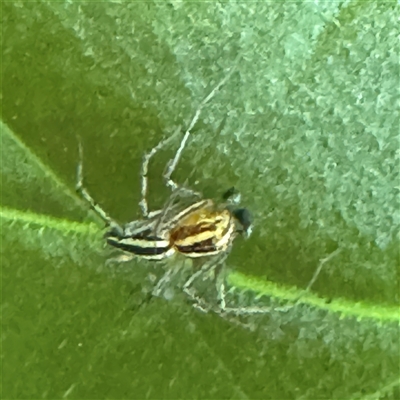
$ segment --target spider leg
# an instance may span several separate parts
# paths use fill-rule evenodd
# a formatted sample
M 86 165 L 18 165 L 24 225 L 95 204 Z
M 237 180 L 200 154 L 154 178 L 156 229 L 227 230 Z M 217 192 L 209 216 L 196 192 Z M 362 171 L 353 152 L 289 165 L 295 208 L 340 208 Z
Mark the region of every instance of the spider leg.
M 153 148 L 149 152 L 144 155 L 142 163 L 140 175 L 141 179 L 141 199 L 139 203 L 139 206 L 144 217 L 147 218 L 149 217 L 148 205 L 147 201 L 148 179 L 147 175 L 148 173 L 149 162 L 156 153 L 170 143 L 180 132 L 180 128 L 170 136 L 160 142 Z
M 172 159 L 167 163 L 164 174 L 163 174 L 165 185 L 181 196 L 190 196 L 201 197 L 201 194 L 178 184 L 170 178 L 176 168 L 185 147 L 187 141 L 194 126 L 197 122 L 200 116 L 202 110 L 206 103 L 212 99 L 218 91 L 222 85 L 226 83 L 235 70 L 236 64 L 235 64 L 228 73 L 208 95 L 203 100 L 198 107 L 181 141 L 178 149 L 173 159 Z M 147 175 L 148 173 L 149 163 L 152 157 L 160 150 L 173 141 L 180 132 L 180 128 L 170 136 L 163 140 L 146 154 L 144 155 L 141 170 L 141 198 L 139 205 L 143 216 L 147 218 L 149 214 L 147 201 L 148 179 Z
M 178 273 L 179 269 L 173 269 L 169 268 L 159 280 L 154 288 L 152 292 L 152 296 L 159 297 L 166 283 L 168 282 Z
M 201 269 L 196 272 L 189 277 L 183 286 L 183 290 L 189 297 L 193 302 L 192 306 L 204 312 L 210 311 L 219 312 L 220 307 L 212 304 L 203 298 L 198 295 L 197 291 L 193 288 L 193 284 L 198 278 L 203 277 L 203 281 L 206 276 L 213 272 L 220 266 L 223 264 L 229 253 L 225 253 L 216 259 L 213 260 L 213 262 L 204 264 Z M 217 276 L 220 276 L 221 272 L 220 270 L 217 274 Z
M 232 307 L 227 306 L 225 298 L 226 295 L 224 282 L 223 284 L 222 282 L 219 288 L 220 308 L 220 314 L 248 315 L 265 314 L 275 311 L 283 312 L 287 312 L 295 306 L 301 303 L 301 300 L 305 293 L 307 293 L 316 280 L 321 271 L 323 266 L 334 257 L 341 252 L 341 248 L 338 249 L 329 254 L 328 256 L 320 260 L 318 265 L 312 277 L 305 290 L 295 299 L 288 304 L 280 307 L 268 306 L 263 307 L 261 306 L 254 306 Z
M 83 149 L 79 136 L 78 138 L 79 162 L 77 168 L 77 177 L 76 190 L 95 212 L 108 226 L 113 227 L 117 229 L 122 232 L 122 229 L 119 224 L 106 213 L 95 201 L 84 186 L 83 181 Z
M 228 73 L 212 90 L 202 101 L 199 105 L 184 135 L 182 139 L 179 147 L 173 159 L 171 159 L 167 165 L 164 175 L 165 184 L 173 191 L 177 190 L 180 186 L 170 178 L 175 169 L 181 157 L 183 151 L 185 147 L 187 141 L 190 135 L 191 131 L 197 122 L 200 116 L 202 110 L 207 103 L 209 101 L 214 97 L 222 85 L 223 85 L 229 80 L 236 68 L 237 62 L 235 62 L 233 66 Z
M 293 306 L 298 304 L 301 303 L 301 300 L 304 295 L 308 292 L 309 292 L 312 286 L 315 282 L 321 271 L 324 265 L 342 251 L 342 247 L 341 249 L 340 247 L 334 251 L 324 258 L 319 260 L 319 263 L 313 275 L 306 288 L 302 292 L 293 302 Z
M 106 260 L 105 264 L 108 265 L 115 263 L 122 263 L 129 262 L 135 258 L 135 255 L 133 254 L 128 254 L 124 253 L 116 257 L 111 258 Z

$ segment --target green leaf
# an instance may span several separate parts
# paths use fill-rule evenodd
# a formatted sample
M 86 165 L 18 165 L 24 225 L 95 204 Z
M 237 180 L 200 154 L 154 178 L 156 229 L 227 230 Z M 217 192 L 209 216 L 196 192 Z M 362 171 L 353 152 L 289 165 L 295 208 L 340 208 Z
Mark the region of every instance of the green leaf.
M 398 61 L 397 2 L 253 3 L 217 2 L 84 2 L 15 2 L 3 4 L 2 124 L 1 129 L 2 318 L 3 361 L 2 398 L 149 398 L 394 399 L 399 397 L 399 213 Z M 74 192 L 79 136 L 83 142 L 85 182 L 94 197 L 115 219 L 124 222 L 139 218 L 139 172 L 142 156 L 163 138 L 188 125 L 202 99 L 225 77 L 239 55 L 236 71 L 204 109 L 185 150 L 174 178 L 217 200 L 232 185 L 241 191 L 244 205 L 253 212 L 255 229 L 249 241 L 237 239 L 227 261 L 226 278 L 231 306 L 273 306 L 270 314 L 224 318 L 212 312 L 205 314 L 191 307 L 187 298 L 175 287 L 167 297 L 146 299 L 146 293 L 163 266 L 138 260 L 124 265 L 107 264 L 101 225 Z M 151 210 L 161 206 L 169 195 L 160 176 L 179 143 L 175 142 L 150 164 L 149 199 Z M 337 250 L 341 251 L 324 264 L 314 285 L 304 293 L 320 260 Z M 167 269 L 180 266 L 180 258 L 168 260 Z

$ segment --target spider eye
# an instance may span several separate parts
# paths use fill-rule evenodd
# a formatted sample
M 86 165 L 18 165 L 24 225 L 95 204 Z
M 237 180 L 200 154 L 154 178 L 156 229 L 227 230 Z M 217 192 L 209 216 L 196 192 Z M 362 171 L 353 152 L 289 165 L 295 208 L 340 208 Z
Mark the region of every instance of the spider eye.
M 232 196 L 236 191 L 237 193 L 237 191 L 235 187 L 232 187 L 230 188 L 225 192 L 224 193 L 222 196 L 223 199 L 226 200 Z
M 237 219 L 242 226 L 243 227 L 243 231 L 246 237 L 249 237 L 251 233 L 252 229 L 252 218 L 251 214 L 249 210 L 245 208 L 240 208 L 242 209 L 237 209 L 232 212 L 233 216 Z
M 239 204 L 241 199 L 241 195 L 239 191 L 234 187 L 232 187 L 226 191 L 223 195 L 222 198 L 230 204 L 232 205 Z

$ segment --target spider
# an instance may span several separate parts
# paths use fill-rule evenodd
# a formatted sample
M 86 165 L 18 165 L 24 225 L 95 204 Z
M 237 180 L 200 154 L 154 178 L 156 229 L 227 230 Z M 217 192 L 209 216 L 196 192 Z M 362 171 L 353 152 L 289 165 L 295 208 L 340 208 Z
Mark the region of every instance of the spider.
M 147 176 L 150 161 L 158 151 L 162 149 L 180 134 L 179 130 L 169 137 L 165 139 L 144 155 L 140 173 L 141 181 L 141 199 L 139 203 L 143 218 L 121 226 L 98 205 L 83 184 L 83 153 L 82 146 L 79 140 L 79 155 L 80 159 L 77 170 L 77 180 L 76 189 L 100 218 L 104 220 L 109 229 L 104 236 L 108 244 L 123 251 L 123 255 L 116 261 L 128 261 L 137 256 L 148 260 L 159 261 L 170 257 L 177 253 L 193 259 L 210 256 L 215 256 L 215 262 L 204 266 L 190 277 L 183 286 L 183 291 L 196 301 L 191 286 L 195 279 L 205 272 L 213 271 L 226 257 L 236 236 L 241 233 L 247 238 L 251 232 L 251 217 L 247 209 L 234 208 L 240 200 L 240 195 L 233 187 L 224 194 L 225 203 L 217 205 L 210 199 L 202 199 L 201 194 L 183 186 L 177 184 L 171 177 L 179 161 L 192 129 L 198 120 L 202 109 L 234 72 L 234 66 L 221 82 L 206 96 L 197 109 L 185 133 L 182 138 L 178 149 L 173 159 L 168 162 L 163 175 L 165 185 L 171 190 L 170 198 L 161 210 L 149 211 L 147 199 L 148 180 Z M 170 279 L 173 272 L 170 268 L 159 281 L 153 291 L 153 295 L 159 295 L 163 284 Z M 182 205 L 187 198 L 192 199 L 187 206 Z
M 105 235 L 108 244 L 123 251 L 124 255 L 117 261 L 128 261 L 135 257 L 140 257 L 148 260 L 157 261 L 165 259 L 179 253 L 190 259 L 210 257 L 212 262 L 206 262 L 185 281 L 183 290 L 193 302 L 193 306 L 204 312 L 212 311 L 227 319 L 229 316 L 265 314 L 272 311 L 272 307 L 233 307 L 227 306 L 224 280 L 217 268 L 223 265 L 235 238 L 240 233 L 247 238 L 251 233 L 251 217 L 248 209 L 236 207 L 240 200 L 240 195 L 233 187 L 224 194 L 224 204 L 216 205 L 211 199 L 202 199 L 201 194 L 174 182 L 171 177 L 179 161 L 192 129 L 198 120 L 203 107 L 217 92 L 220 88 L 231 76 L 235 68 L 233 67 L 226 76 L 199 105 L 181 141 L 175 156 L 167 165 L 163 176 L 165 184 L 172 192 L 163 209 L 149 212 L 147 201 L 148 181 L 147 177 L 149 162 L 156 153 L 163 148 L 179 134 L 179 130 L 168 138 L 162 141 L 144 156 L 140 173 L 141 181 L 141 200 L 139 204 L 143 218 L 121 226 L 114 220 L 97 204 L 83 185 L 83 154 L 80 142 L 79 149 L 80 160 L 77 170 L 77 190 L 93 209 L 106 223 L 109 229 Z M 194 281 L 201 277 L 205 278 L 213 273 L 217 280 L 218 301 L 211 303 L 200 296 L 193 286 Z M 159 296 L 165 283 L 170 280 L 177 270 L 169 268 L 157 283 L 152 294 Z M 340 247 L 320 262 L 305 292 L 312 286 L 325 263 L 340 252 Z M 285 312 L 294 305 L 300 302 L 301 295 L 291 305 L 279 308 Z M 182 206 L 182 199 L 191 198 L 190 203 Z

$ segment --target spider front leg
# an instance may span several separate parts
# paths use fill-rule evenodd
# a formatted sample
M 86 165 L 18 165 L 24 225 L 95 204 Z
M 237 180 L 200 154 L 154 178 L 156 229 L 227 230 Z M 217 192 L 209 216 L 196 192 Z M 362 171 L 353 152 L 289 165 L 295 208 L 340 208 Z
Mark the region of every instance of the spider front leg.
M 198 107 L 188 127 L 177 151 L 174 157 L 168 164 L 164 177 L 167 186 L 174 190 L 178 187 L 175 182 L 170 178 L 177 165 L 179 161 L 187 141 L 190 135 L 191 131 L 197 122 L 200 116 L 201 112 L 204 107 L 216 94 L 221 87 L 223 85 L 229 80 L 236 68 L 237 60 L 236 60 L 233 66 L 228 73 L 212 90 L 201 102 Z
M 144 155 L 142 163 L 140 176 L 141 178 L 141 198 L 139 205 L 144 218 L 150 218 L 151 214 L 148 210 L 147 194 L 148 188 L 148 172 L 150 160 L 153 158 L 156 153 L 164 148 L 180 134 L 180 127 L 173 134 L 160 142 L 153 148 L 149 152 Z M 167 163 L 166 170 L 163 176 L 166 186 L 171 189 L 173 193 L 180 195 L 194 195 L 200 197 L 202 196 L 198 193 L 182 187 L 177 184 L 171 179 L 171 175 L 176 167 L 180 156 L 184 148 L 188 135 L 187 133 L 183 138 L 177 152 L 179 155 L 177 160 L 173 168 L 169 168 L 171 162 Z M 174 159 L 177 158 L 176 154 Z
M 239 56 L 228 73 L 213 89 L 202 101 L 196 110 L 194 115 L 181 141 L 178 149 L 173 159 L 168 162 L 165 171 L 163 175 L 164 179 L 165 185 L 170 188 L 172 192 L 179 192 L 179 195 L 201 197 L 201 194 L 177 184 L 171 177 L 176 168 L 192 130 L 199 118 L 202 110 L 208 101 L 212 99 L 218 91 L 222 85 L 228 81 L 235 70 Z M 148 178 L 147 178 L 149 162 L 153 156 L 175 138 L 176 135 L 180 133 L 180 128 L 176 132 L 169 137 L 163 140 L 148 153 L 144 155 L 141 171 L 141 199 L 139 203 L 140 208 L 144 217 L 147 218 L 149 217 L 148 205 L 147 200 Z
M 339 248 L 331 253 L 326 257 L 319 260 L 319 263 L 311 279 L 306 288 L 298 297 L 293 300 L 288 304 L 283 306 L 251 306 L 233 307 L 227 306 L 225 286 L 224 282 L 221 282 L 219 289 L 219 304 L 220 308 L 219 312 L 222 316 L 227 315 L 243 316 L 268 314 L 269 313 L 277 311 L 282 312 L 286 312 L 288 311 L 297 305 L 300 304 L 303 297 L 310 289 L 315 282 L 322 269 L 324 265 L 334 257 L 341 252 L 341 248 Z

